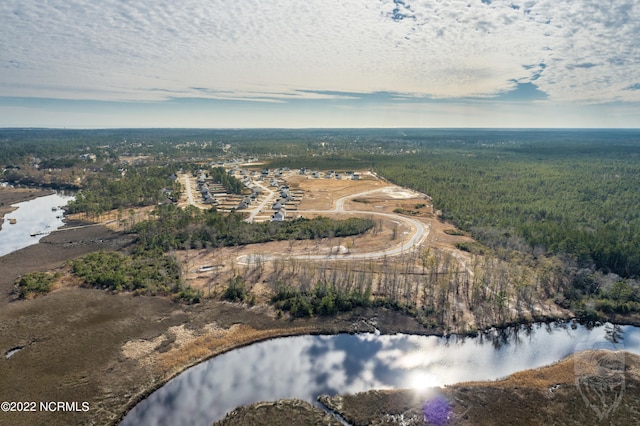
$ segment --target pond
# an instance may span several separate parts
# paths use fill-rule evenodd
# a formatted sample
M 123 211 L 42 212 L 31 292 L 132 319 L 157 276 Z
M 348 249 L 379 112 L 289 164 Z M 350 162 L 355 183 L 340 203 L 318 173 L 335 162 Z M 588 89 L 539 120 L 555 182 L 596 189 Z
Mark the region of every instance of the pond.
M 75 197 L 56 193 L 20 203 L 13 204 L 17 209 L 5 215 L 3 224 L 0 230 L 0 257 L 5 255 L 31 245 L 38 243 L 40 239 L 50 232 L 63 226 L 63 210 L 59 209 Z M 15 224 L 10 224 L 10 219 L 15 219 Z
M 210 425 L 238 406 L 283 398 L 297 398 L 314 403 L 318 395 L 353 393 L 382 388 L 421 388 L 446 385 L 464 381 L 497 379 L 519 371 L 551 364 L 578 350 L 610 348 L 623 349 L 640 354 L 640 328 L 608 325 L 592 328 L 570 323 L 534 325 L 484 333 L 474 338 L 403 335 L 380 335 L 372 334 L 317 336 L 301 336 L 268 340 L 222 354 L 185 371 L 137 405 L 121 422 L 122 426 L 143 425 Z

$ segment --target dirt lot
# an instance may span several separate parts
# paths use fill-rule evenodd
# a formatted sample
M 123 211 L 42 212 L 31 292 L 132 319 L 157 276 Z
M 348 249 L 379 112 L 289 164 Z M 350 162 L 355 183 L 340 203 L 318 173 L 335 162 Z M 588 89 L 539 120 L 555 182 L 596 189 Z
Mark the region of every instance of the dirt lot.
M 443 231 L 455 228 L 439 220 L 435 214 L 429 198 L 425 195 L 389 184 L 366 172 L 362 173 L 362 180 L 313 178 L 292 172 L 283 178 L 292 191 L 305 191 L 297 211 L 291 212 L 290 217 L 307 217 L 324 216 L 340 219 L 356 216 L 372 218 L 376 224 L 375 229 L 359 236 L 308 241 L 283 241 L 239 247 L 210 250 L 193 250 L 177 253 L 187 272 L 188 284 L 204 291 L 205 296 L 221 294 L 231 277 L 238 275 L 247 276 L 258 302 L 265 302 L 269 295 L 263 283 L 273 273 L 274 259 L 285 260 L 297 259 L 300 263 L 311 257 L 316 257 L 313 268 L 320 262 L 327 262 L 330 255 L 340 255 L 340 261 L 351 263 L 355 269 L 371 261 L 379 262 L 387 250 L 398 248 L 418 230 L 405 221 L 398 219 L 399 214 L 421 222 L 428 228 L 428 235 L 423 243 L 423 248 L 430 247 L 456 252 L 463 258 L 465 254 L 455 249 L 455 242 L 472 241 L 463 235 L 449 235 Z M 268 259 L 259 273 L 248 272 L 247 259 L 257 257 Z M 338 201 L 345 196 L 344 209 L 336 212 Z M 364 258 L 368 253 L 377 253 L 368 260 Z
M 296 334 L 371 331 L 368 319 L 376 316 L 382 332 L 424 333 L 425 329 L 410 318 L 384 310 L 356 312 L 336 318 L 301 320 L 276 319 L 273 311 L 263 307 L 249 308 L 245 306 L 209 300 L 194 306 L 180 305 L 164 298 L 136 297 L 127 294 L 115 295 L 98 290 L 62 285 L 50 294 L 30 300 L 17 300 L 12 293 L 16 279 L 22 274 L 36 270 L 64 269 L 66 261 L 88 252 L 104 249 L 118 249 L 130 243 L 130 237 L 101 226 L 93 226 L 62 232 L 56 232 L 44 238 L 40 244 L 28 247 L 0 258 L 0 394 L 5 401 L 37 401 L 89 402 L 90 409 L 86 412 L 28 413 L 0 413 L 0 424 L 20 425 L 115 424 L 128 409 L 150 392 L 187 367 L 222 352 L 270 337 Z
M 372 331 L 369 320 L 374 317 L 382 333 L 402 332 L 426 335 L 426 329 L 410 318 L 387 310 L 363 310 L 337 317 L 300 320 L 278 319 L 272 309 L 264 306 L 250 307 L 207 299 L 196 306 L 184 306 L 164 298 L 136 297 L 128 294 L 116 295 L 97 290 L 78 288 L 69 279 L 48 295 L 25 301 L 16 300 L 11 293 L 16 279 L 22 274 L 36 270 L 64 269 L 66 261 L 91 251 L 120 249 L 130 243 L 130 237 L 102 225 L 49 234 L 38 244 L 0 258 L 0 395 L 7 401 L 44 401 L 89 402 L 90 411 L 61 413 L 0 413 L 0 424 L 22 425 L 47 424 L 114 424 L 138 401 L 184 369 L 215 355 L 249 343 L 277 336 L 300 334 Z M 207 291 L 220 292 L 228 277 L 243 268 L 240 260 L 243 255 L 261 253 L 280 256 L 330 253 L 341 246 L 355 254 L 403 244 L 398 236 L 413 232 L 405 223 L 394 224 L 392 219 L 382 219 L 380 232 L 354 238 L 307 242 L 282 242 L 209 251 L 195 250 L 180 253 L 189 271 L 189 282 Z M 424 195 L 394 190 L 374 193 L 344 204 L 347 211 L 392 213 L 394 209 L 405 209 L 407 215 L 428 225 L 431 231 L 425 243 L 452 251 L 454 242 L 467 240 L 465 236 L 452 236 L 442 232 L 452 226 L 440 223 Z M 290 182 L 305 191 L 305 198 L 299 209 L 328 210 L 335 206 L 339 198 L 387 186 L 384 182 L 367 178 L 360 181 L 314 180 L 301 178 Z M 252 291 L 266 299 L 268 290 L 258 278 Z M 207 265 L 224 265 L 212 272 L 198 273 L 192 271 Z M 122 219 L 136 221 L 138 214 Z M 344 212 L 335 214 L 341 218 L 352 213 Z M 442 333 L 438 328 L 430 333 Z

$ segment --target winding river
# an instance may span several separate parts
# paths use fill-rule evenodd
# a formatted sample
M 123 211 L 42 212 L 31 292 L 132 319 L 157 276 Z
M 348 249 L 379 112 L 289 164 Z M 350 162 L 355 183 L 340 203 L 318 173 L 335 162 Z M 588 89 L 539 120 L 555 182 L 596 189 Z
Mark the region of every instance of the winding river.
M 474 380 L 490 380 L 504 377 L 515 372 L 551 364 L 578 350 L 591 349 L 621 349 L 640 354 L 640 327 L 607 325 L 591 328 L 572 323 L 554 323 L 491 331 L 472 338 L 455 337 L 441 338 L 430 336 L 361 334 L 357 335 L 301 336 L 269 340 L 231 351 L 186 370 L 136 406 L 121 422 L 121 426 L 144 425 L 209 425 L 240 405 L 283 398 L 298 398 L 314 403 L 318 395 L 351 393 L 383 388 L 424 388 Z
M 5 255 L 31 245 L 38 243 L 40 239 L 50 232 L 63 226 L 63 211 L 59 208 L 65 205 L 75 197 L 58 193 L 40 197 L 27 201 L 13 204 L 17 209 L 5 215 L 3 224 L 0 230 L 0 257 Z M 10 224 L 10 219 L 15 219 L 15 224 Z

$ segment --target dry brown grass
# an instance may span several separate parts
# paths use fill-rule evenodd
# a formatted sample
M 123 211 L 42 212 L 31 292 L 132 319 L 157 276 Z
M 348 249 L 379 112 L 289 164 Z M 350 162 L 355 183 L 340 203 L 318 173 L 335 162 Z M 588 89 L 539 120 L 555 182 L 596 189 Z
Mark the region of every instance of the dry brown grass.
M 343 425 L 337 419 L 319 408 L 313 406 L 305 401 L 297 400 L 280 400 L 275 402 L 262 402 L 239 408 L 227 414 L 223 420 L 215 423 L 218 426 L 233 426 L 237 425 L 241 426 L 250 425 L 254 426 L 291 425 L 315 425 L 338 426 Z
M 371 231 L 359 236 L 311 241 L 283 241 L 222 249 L 180 251 L 177 254 L 188 272 L 186 279 L 190 286 L 204 290 L 206 296 L 220 294 L 226 286 L 230 278 L 241 273 L 244 266 L 238 263 L 238 258 L 245 255 L 266 254 L 284 259 L 288 257 L 336 253 L 340 250 L 352 253 L 362 253 L 385 250 L 402 244 L 403 238 L 415 231 L 404 222 L 397 223 L 390 219 L 377 217 L 373 213 L 370 217 L 380 225 L 375 233 Z M 363 174 L 363 180 L 314 179 L 308 176 L 292 174 L 284 178 L 292 190 L 304 190 L 304 196 L 297 212 L 291 212 L 291 217 L 303 216 L 310 218 L 320 215 L 319 213 L 305 213 L 301 210 L 327 210 L 333 208 L 338 198 L 387 187 L 386 192 L 376 192 L 370 195 L 359 197 L 365 203 L 349 201 L 345 204 L 346 210 L 353 210 L 392 213 L 395 208 L 412 209 L 419 213 L 412 218 L 426 222 L 432 229 L 425 247 L 435 242 L 439 247 L 454 250 L 453 243 L 469 239 L 465 237 L 450 236 L 441 231 L 452 227 L 438 221 L 432 213 L 432 206 L 425 195 L 395 187 L 384 182 L 371 175 Z M 272 265 L 267 261 L 263 273 L 252 278 L 249 284 L 253 286 L 260 283 L 272 272 Z M 257 300 L 262 301 L 266 299 L 267 294 L 262 286 L 254 292 Z M 337 219 L 352 217 L 355 213 L 346 212 L 338 214 L 321 214 Z M 197 272 L 198 268 L 208 265 L 220 265 L 219 269 L 207 272 Z M 415 208 L 419 204 L 424 204 L 423 208 Z M 366 217 L 366 213 L 357 214 Z
M 619 403 L 600 420 L 596 411 L 589 406 L 576 385 L 575 361 L 583 363 L 584 371 L 597 371 L 595 360 L 607 355 L 606 351 L 595 352 L 590 351 L 576 354 L 551 366 L 517 373 L 501 381 L 456 384 L 442 389 L 432 389 L 421 393 L 411 390 L 371 391 L 358 394 L 330 397 L 321 397 L 321 401 L 347 419 L 350 424 L 363 425 L 383 423 L 423 424 L 422 404 L 436 395 L 446 398 L 451 403 L 452 413 L 449 424 L 464 425 L 596 425 L 605 424 L 609 425 L 636 424 L 640 414 L 640 376 L 638 372 L 640 356 L 624 353 L 626 387 L 615 390 L 607 389 L 610 404 L 616 391 L 621 392 Z M 601 400 L 591 400 L 591 404 L 599 404 Z
M 172 376 L 183 370 L 186 366 L 251 343 L 276 337 L 307 334 L 313 331 L 313 327 L 302 327 L 285 329 L 257 330 L 246 324 L 237 324 L 225 329 L 207 327 L 197 332 L 204 334 L 186 336 L 180 341 L 176 340 L 169 350 L 163 353 L 157 353 L 152 356 L 156 358 L 153 362 L 154 366 L 165 375 Z

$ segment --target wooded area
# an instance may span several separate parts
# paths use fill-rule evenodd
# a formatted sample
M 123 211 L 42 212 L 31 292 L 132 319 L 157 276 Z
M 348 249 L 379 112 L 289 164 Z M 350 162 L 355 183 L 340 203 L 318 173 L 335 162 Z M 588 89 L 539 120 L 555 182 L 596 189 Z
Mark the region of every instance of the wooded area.
M 365 218 L 350 218 L 343 220 L 335 220 L 324 217 L 317 217 L 312 219 L 300 218 L 288 221 L 252 223 L 245 222 L 243 216 L 238 213 L 222 213 L 213 208 L 205 211 L 192 207 L 182 209 L 172 205 L 164 205 L 154 209 L 154 219 L 140 223 L 133 228 L 133 232 L 138 234 L 137 243 L 146 250 L 160 250 L 165 251 L 176 249 L 233 246 L 284 240 L 295 240 L 338 237 L 357 235 L 365 232 L 374 226 L 373 220 Z
M 272 167 L 304 167 L 321 170 L 372 170 L 385 179 L 430 195 L 443 220 L 450 221 L 474 237 L 480 244 L 460 243 L 458 247 L 480 258 L 489 257 L 512 267 L 486 264 L 492 271 L 483 286 L 495 287 L 495 292 L 481 295 L 465 289 L 473 306 L 486 306 L 491 313 L 499 303 L 498 295 L 515 300 L 534 299 L 533 295 L 549 297 L 583 317 L 640 311 L 640 133 L 633 130 L 450 130 L 399 129 L 295 130 L 139 130 L 61 131 L 7 129 L 0 131 L 0 159 L 5 180 L 30 184 L 78 182 L 82 189 L 69 211 L 84 211 L 90 217 L 115 208 L 124 219 L 132 207 L 152 205 L 171 197 L 180 189 L 168 177 L 178 169 L 194 172 L 213 159 L 229 160 L 257 154 Z M 223 215 L 214 211 L 180 210 L 170 205 L 157 208 L 155 220 L 138 224 L 134 230 L 139 234 L 138 249 L 148 253 L 187 248 L 216 247 L 269 241 L 321 238 L 364 232 L 370 225 L 366 219 L 337 224 L 325 218 L 288 221 L 283 223 L 245 224 L 239 214 Z M 337 299 L 351 297 L 345 280 L 341 285 L 323 276 L 303 285 L 301 296 L 315 313 L 332 311 L 322 300 L 344 307 Z M 405 301 L 390 287 L 378 296 L 395 306 L 410 306 L 415 295 Z M 237 183 L 229 180 L 223 169 L 212 168 L 209 175 L 229 189 Z M 434 309 L 442 311 L 453 295 L 449 289 Z M 432 278 L 448 275 L 451 280 L 460 275 L 440 268 Z M 389 281 L 403 282 L 402 273 Z M 284 287 L 272 281 L 276 293 Z M 459 297 L 462 287 L 451 284 Z M 415 286 L 430 286 L 432 279 Z

